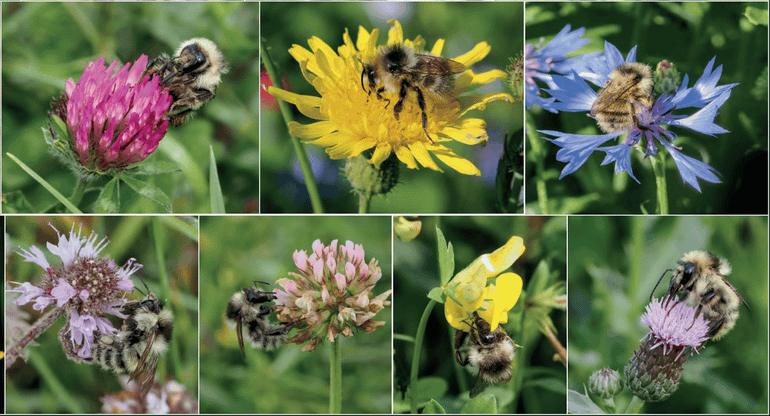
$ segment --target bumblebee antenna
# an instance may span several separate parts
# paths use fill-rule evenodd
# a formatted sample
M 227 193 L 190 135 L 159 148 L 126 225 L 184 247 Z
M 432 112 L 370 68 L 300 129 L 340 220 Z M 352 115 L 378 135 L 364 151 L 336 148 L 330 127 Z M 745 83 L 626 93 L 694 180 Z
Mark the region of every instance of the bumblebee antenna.
M 270 283 L 263 281 L 258 280 L 254 280 L 253 282 L 255 286 L 255 288 L 257 283 L 261 283 L 269 286 L 270 284 Z
M 659 279 L 650 295 L 650 302 L 652 302 L 653 295 L 659 284 L 662 279 L 668 272 L 673 271 L 673 269 L 666 269 Z

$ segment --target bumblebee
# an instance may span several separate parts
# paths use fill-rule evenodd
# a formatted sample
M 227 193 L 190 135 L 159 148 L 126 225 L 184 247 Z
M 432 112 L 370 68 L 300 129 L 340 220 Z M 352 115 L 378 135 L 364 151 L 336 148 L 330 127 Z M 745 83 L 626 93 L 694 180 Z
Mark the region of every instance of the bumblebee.
M 264 305 L 276 298 L 275 293 L 264 291 L 256 287 L 256 281 L 255 286 L 243 289 L 233 295 L 227 305 L 226 316 L 228 325 L 236 330 L 240 349 L 245 358 L 245 352 L 243 338 L 243 325 L 247 327 L 249 336 L 253 348 L 271 349 L 285 342 L 285 334 L 292 328 L 293 324 L 278 325 L 270 323 L 269 314 L 274 311 L 276 305 Z
M 171 58 L 165 55 L 159 56 L 149 61 L 142 77 L 156 75 L 160 77 L 160 85 L 167 88 L 173 99 L 171 106 L 167 112 L 167 116 L 172 126 L 178 127 L 192 115 L 193 111 L 199 108 L 208 101 L 214 98 L 216 89 L 221 81 L 221 75 L 229 71 L 228 64 L 223 55 L 214 42 L 204 38 L 193 38 L 182 43 Z
M 638 127 L 636 115 L 645 108 L 650 109 L 653 103 L 652 93 L 654 85 L 650 67 L 640 63 L 623 63 L 616 68 L 609 74 L 610 80 L 606 82 L 603 89 L 599 91 L 598 96 L 591 109 L 590 113 L 596 120 L 601 130 L 606 133 L 623 132 L 628 132 Z
M 382 92 L 398 93 L 398 100 L 393 108 L 395 118 L 399 120 L 399 115 L 403 109 L 405 99 L 410 91 L 414 91 L 421 112 L 423 129 L 429 140 L 433 142 L 427 130 L 427 120 L 425 95 L 430 94 L 434 100 L 443 101 L 456 98 L 452 94 L 453 76 L 467 70 L 464 65 L 456 61 L 433 55 L 417 53 L 413 48 L 400 44 L 382 47 L 373 61 L 368 63 L 362 63 L 363 67 L 361 77 L 362 88 L 370 95 L 374 92 L 379 100 L 387 101 L 386 108 L 390 104 L 390 100 L 382 96 Z M 368 92 L 365 84 L 365 79 L 368 86 Z
M 490 330 L 490 324 L 481 318 L 475 311 L 470 326 L 470 332 L 456 330 L 454 343 L 456 360 L 462 366 L 467 368 L 471 374 L 478 375 L 477 381 L 470 393 L 471 398 L 481 393 L 487 386 L 498 383 L 504 383 L 510 380 L 512 376 L 511 367 L 515 353 L 516 345 L 500 324 L 494 331 Z
M 114 334 L 97 334 L 92 352 L 92 356 L 84 361 L 99 364 L 102 368 L 113 371 L 118 374 L 131 373 L 130 379 L 139 381 L 141 388 L 142 395 L 146 395 L 153 383 L 159 357 L 167 350 L 173 332 L 173 319 L 172 314 L 154 294 L 150 292 L 142 300 L 126 304 L 120 311 L 127 316 L 124 320 L 120 331 Z
M 669 269 L 664 272 L 658 282 L 671 270 L 673 274 L 665 297 L 672 298 L 679 291 L 682 295 L 680 302 L 685 301 L 696 308 L 695 318 L 701 314 L 709 322 L 707 335 L 710 339 L 718 340 L 734 327 L 739 315 L 739 308 L 741 303 L 751 310 L 735 288 L 724 276 L 731 274 L 731 267 L 727 261 L 709 252 L 698 250 L 685 253 L 675 269 Z

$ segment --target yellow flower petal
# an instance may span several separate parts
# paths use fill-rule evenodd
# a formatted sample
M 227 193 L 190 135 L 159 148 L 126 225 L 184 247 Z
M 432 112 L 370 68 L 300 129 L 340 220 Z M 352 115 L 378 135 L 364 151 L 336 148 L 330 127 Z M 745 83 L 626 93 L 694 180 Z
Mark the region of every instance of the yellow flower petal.
M 446 127 L 440 132 L 456 141 L 469 145 L 475 145 L 487 140 L 488 138 L 485 128 L 471 129 L 466 128 L 460 129 L 453 127 Z
M 403 30 L 400 24 L 397 20 L 392 20 L 387 22 L 388 25 L 392 25 L 388 33 L 388 39 L 387 44 L 390 45 L 404 43 L 403 36 Z
M 497 277 L 497 281 L 496 285 L 490 285 L 489 295 L 478 312 L 479 316 L 490 324 L 491 330 L 495 330 L 500 323 L 507 323 L 508 317 L 508 313 L 517 302 L 522 292 L 523 284 L 521 277 L 514 273 L 505 273 Z
M 472 50 L 464 54 L 453 59 L 454 60 L 468 67 L 482 60 L 491 50 L 491 48 L 487 42 L 481 42 L 475 46 Z
M 438 56 L 440 56 L 443 49 L 445 43 L 444 39 L 439 39 L 434 45 L 434 46 L 430 52 L 432 54 Z
M 399 146 L 395 148 L 395 152 L 399 160 L 406 164 L 408 168 L 413 169 L 419 168 L 418 167 L 409 149 L 403 146 Z
M 494 101 L 501 100 L 509 103 L 513 102 L 513 98 L 508 93 L 490 93 L 486 94 L 466 95 L 458 98 L 463 109 L 461 113 L 463 115 L 471 110 L 481 110 L 485 109 L 487 103 Z
M 483 255 L 478 259 L 485 265 L 487 272 L 487 277 L 491 277 L 510 267 L 520 256 L 525 249 L 522 238 L 517 236 L 512 236 L 504 246 L 496 250 L 492 253 L 488 255 Z
M 369 163 L 372 163 L 375 167 L 379 169 L 381 163 L 385 161 L 390 155 L 392 150 L 390 144 L 386 143 L 379 143 L 376 147 L 372 157 L 369 161 Z
M 470 161 L 455 154 L 452 150 L 440 145 L 435 145 L 433 148 L 439 147 L 444 148 L 439 150 L 433 150 L 434 155 L 444 163 L 461 173 L 468 175 L 480 176 L 481 172 Z
M 409 148 L 412 154 L 419 163 L 425 167 L 427 167 L 437 171 L 442 171 L 435 163 L 431 157 L 430 154 L 425 146 L 422 142 L 417 142 L 409 145 Z
M 306 125 L 295 122 L 290 122 L 290 133 L 295 136 L 302 138 L 317 138 L 331 133 L 336 131 L 336 124 L 328 121 L 322 121 Z

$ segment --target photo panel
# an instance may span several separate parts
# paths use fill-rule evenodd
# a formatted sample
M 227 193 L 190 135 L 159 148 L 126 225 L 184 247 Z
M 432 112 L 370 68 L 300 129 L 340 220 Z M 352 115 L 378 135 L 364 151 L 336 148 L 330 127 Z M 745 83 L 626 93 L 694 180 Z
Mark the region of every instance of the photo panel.
M 766 393 L 768 384 L 767 359 L 768 222 L 766 217 L 689 216 L 654 217 L 572 216 L 568 218 L 569 239 L 568 290 L 569 304 L 569 411 L 576 413 L 606 412 L 645 413 L 765 413 L 767 409 Z
M 5 293 L 5 331 L 8 341 L 4 359 L 6 380 L 7 413 L 198 413 L 198 220 L 190 217 L 118 216 L 101 217 L 41 216 L 9 216 L 6 222 L 6 244 L 17 249 L 7 254 Z
M 539 2 L 526 4 L 527 145 L 526 149 L 527 213 L 664 214 L 767 214 L 768 186 L 767 85 L 768 43 L 767 2 L 703 2 Z
M 201 413 L 224 413 L 311 414 L 349 412 L 362 414 L 391 412 L 391 343 L 392 325 L 391 218 L 386 216 L 351 217 L 327 216 L 212 216 L 201 218 L 201 291 L 206 294 L 201 299 Z
M 260 134 L 262 161 L 262 212 L 463 213 L 521 212 L 523 113 L 521 92 L 515 94 L 509 81 L 517 59 L 521 60 L 523 44 L 523 2 L 266 2 L 261 4 L 263 50 L 262 61 L 269 99 L 262 103 Z
M 2 80 L 2 170 L 3 212 L 8 213 L 162 213 L 259 212 L 258 91 L 258 2 L 137 2 L 73 2 L 3 3 Z
M 394 413 L 566 413 L 566 218 L 539 216 L 426 216 L 422 217 L 395 217 L 394 266 Z

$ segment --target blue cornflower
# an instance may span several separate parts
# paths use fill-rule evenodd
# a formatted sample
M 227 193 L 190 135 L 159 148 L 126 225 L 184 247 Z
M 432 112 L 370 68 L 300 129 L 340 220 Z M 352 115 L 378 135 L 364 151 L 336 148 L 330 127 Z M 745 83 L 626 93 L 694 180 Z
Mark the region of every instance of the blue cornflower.
M 716 86 L 722 72 L 722 65 L 712 71 L 716 56 L 709 63 L 701 76 L 692 88 L 688 88 L 688 76 L 684 76 L 681 86 L 671 94 L 665 92 L 653 97 L 653 105 L 649 108 L 644 107 L 635 115 L 636 125 L 632 130 L 596 135 L 584 135 L 545 130 L 539 132 L 556 138 L 543 137 L 562 148 L 557 152 L 556 160 L 569 163 L 561 172 L 560 179 L 578 169 L 596 149 L 606 153 L 602 165 L 615 161 L 615 173 L 626 171 L 636 182 L 640 182 L 632 173 L 630 157 L 632 147 L 644 137 L 646 144 L 644 158 L 658 153 L 656 141 L 668 150 L 675 162 L 683 181 L 701 192 L 698 179 L 713 183 L 721 183 L 716 170 L 707 164 L 678 152 L 682 149 L 672 143 L 678 136 L 663 126 L 676 126 L 712 136 L 729 131 L 713 123 L 717 111 L 730 96 L 732 88 L 738 84 Z M 549 105 L 559 111 L 589 112 L 598 95 L 586 81 L 602 87 L 609 79 L 610 73 L 622 63 L 636 62 L 636 47 L 632 48 L 625 59 L 616 47 L 606 41 L 604 55 L 585 59 L 582 71 L 572 70 L 568 75 L 552 77 L 552 88 L 546 91 L 557 100 Z M 674 110 L 692 107 L 701 109 L 690 115 L 673 114 Z M 608 147 L 598 147 L 624 134 L 628 134 L 619 144 Z
M 554 97 L 545 98 L 541 96 L 541 88 L 535 83 L 536 78 L 547 84 L 550 88 L 554 88 L 551 73 L 567 74 L 574 70 L 580 72 L 584 67 L 585 56 L 574 57 L 567 59 L 565 55 L 578 49 L 590 42 L 590 39 L 580 39 L 585 31 L 584 27 L 570 32 L 571 25 L 567 24 L 548 44 L 542 47 L 543 37 L 536 45 L 526 44 L 524 53 L 526 90 L 525 97 L 526 105 L 529 109 L 533 103 L 555 114 L 559 111 L 552 105 L 557 101 Z

